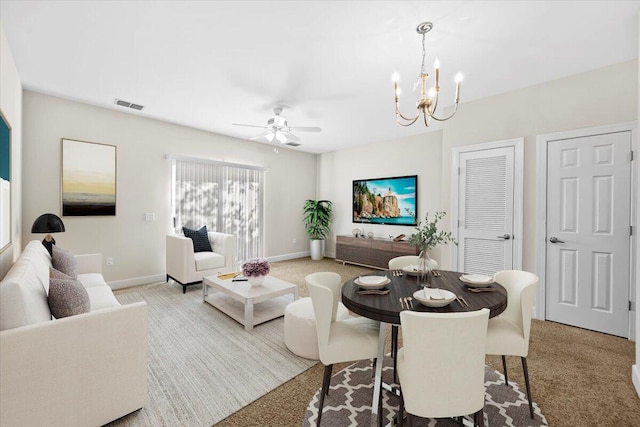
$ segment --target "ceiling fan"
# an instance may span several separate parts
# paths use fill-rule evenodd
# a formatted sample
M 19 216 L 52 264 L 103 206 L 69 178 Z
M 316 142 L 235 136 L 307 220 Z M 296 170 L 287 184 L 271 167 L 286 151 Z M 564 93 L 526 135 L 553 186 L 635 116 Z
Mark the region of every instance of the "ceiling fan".
M 266 142 L 270 143 L 275 140 L 281 143 L 295 146 L 299 145 L 300 139 L 292 133 L 292 131 L 321 132 L 321 127 L 292 127 L 288 126 L 287 119 L 281 115 L 283 108 L 281 107 L 275 107 L 273 110 L 274 116 L 269 118 L 266 125 L 254 125 L 234 123 L 232 124 L 238 126 L 264 128 L 265 130 L 257 136 L 250 138 L 252 140 Z

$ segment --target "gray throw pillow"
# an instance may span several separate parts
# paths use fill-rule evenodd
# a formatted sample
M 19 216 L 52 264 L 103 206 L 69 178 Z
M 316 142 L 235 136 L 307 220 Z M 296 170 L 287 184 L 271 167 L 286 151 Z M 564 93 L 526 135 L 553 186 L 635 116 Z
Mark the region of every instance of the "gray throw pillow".
M 52 262 L 53 268 L 61 272 L 74 279 L 78 278 L 77 277 L 77 262 L 74 256 L 68 251 L 60 248 L 53 244 L 52 257 Z
M 49 268 L 50 274 L 50 279 L 72 279 L 73 281 L 73 277 L 71 277 L 56 269 L 52 267 Z
M 79 314 L 85 313 L 90 311 L 90 303 L 89 296 L 85 288 L 79 281 L 72 279 L 59 279 L 51 278 L 48 299 L 48 305 L 53 316 L 58 319 Z

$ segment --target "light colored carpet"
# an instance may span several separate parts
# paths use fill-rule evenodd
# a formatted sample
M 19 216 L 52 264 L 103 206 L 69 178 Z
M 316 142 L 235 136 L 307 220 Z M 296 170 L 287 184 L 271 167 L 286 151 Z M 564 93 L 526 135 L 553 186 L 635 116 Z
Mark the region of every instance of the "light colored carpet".
M 533 400 L 537 403 L 549 424 L 555 427 L 594 426 L 605 427 L 636 426 L 640 417 L 640 405 L 637 394 L 632 383 L 630 367 L 635 363 L 635 343 L 625 339 L 567 326 L 552 322 L 533 320 L 528 361 Z M 302 424 L 307 406 L 322 382 L 323 364 L 317 364 L 305 372 L 221 421 L 216 427 L 231 427 L 298 426 Z M 317 271 L 335 271 L 341 274 L 344 280 L 366 273 L 366 269 L 353 266 L 343 266 L 333 260 L 312 261 L 308 258 L 275 263 L 273 271 L 277 268 L 278 272 L 273 274 L 286 280 L 284 274 L 289 271 L 302 278 L 307 274 Z M 509 380 L 523 385 L 522 368 L 518 357 L 507 357 Z M 487 364 L 501 372 L 502 366 L 499 356 L 487 356 Z M 333 367 L 336 374 L 348 364 Z
M 317 362 L 294 356 L 285 346 L 283 340 L 283 317 L 258 326 L 251 332 L 245 332 L 244 327 L 208 304 L 202 302 L 200 285 L 190 286 L 183 296 L 181 287 L 175 284 L 156 284 L 115 293 L 117 298 L 123 304 L 146 300 L 149 310 L 149 359 L 148 368 L 149 402 L 143 409 L 113 422 L 111 426 L 210 426 L 306 370 Z

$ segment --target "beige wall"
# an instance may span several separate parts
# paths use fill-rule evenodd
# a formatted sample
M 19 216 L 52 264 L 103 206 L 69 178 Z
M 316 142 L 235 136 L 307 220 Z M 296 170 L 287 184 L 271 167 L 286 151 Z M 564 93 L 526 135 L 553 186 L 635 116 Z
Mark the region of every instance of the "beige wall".
M 67 232 L 54 235 L 58 244 L 74 253 L 102 252 L 104 258 L 114 257 L 114 266 L 104 266 L 105 279 L 114 287 L 150 282 L 165 274 L 165 235 L 172 231 L 170 199 L 170 162 L 164 159 L 167 153 L 266 167 L 265 204 L 265 242 L 264 255 L 270 257 L 290 257 L 308 252 L 308 243 L 301 220 L 302 205 L 305 199 L 316 197 L 316 155 L 283 148 L 276 154 L 271 146 L 214 134 L 146 118 L 141 115 L 101 108 L 28 91 L 24 91 L 24 199 L 22 216 L 25 243 L 41 236 L 29 234 L 28 226 L 43 212 L 61 213 L 61 138 L 117 145 L 117 211 L 115 217 L 62 217 Z M 148 212 L 155 214 L 155 222 L 146 222 L 143 215 Z
M 355 179 L 414 174 L 419 174 L 419 215 L 440 210 L 451 213 L 451 171 L 453 147 L 523 137 L 525 141 L 524 156 L 524 228 L 523 269 L 535 272 L 535 232 L 536 158 L 536 135 L 566 130 L 633 121 L 638 117 L 638 70 L 636 60 L 619 64 L 499 95 L 462 104 L 455 118 L 446 122 L 443 130 L 390 142 L 324 154 L 319 157 L 318 196 L 332 200 L 335 204 L 332 238 L 327 243 L 326 254 L 335 254 L 335 234 L 348 234 L 359 225 L 351 222 L 351 181 Z M 415 231 L 410 227 L 368 225 L 376 235 L 384 237 L 401 233 L 409 235 Z M 434 255 L 445 269 L 451 267 L 450 248 L 441 248 Z M 450 217 L 444 219 L 448 227 Z M 434 157 L 441 154 L 441 159 Z
M 11 126 L 11 245 L 0 254 L 0 279 L 4 276 L 21 251 L 22 228 L 21 223 L 22 183 L 22 99 L 23 95 L 21 83 L 13 57 L 3 30 L 0 27 L 0 109 Z
M 378 178 L 418 174 L 418 215 L 422 220 L 427 212 L 431 213 L 442 209 L 441 198 L 442 162 L 442 132 L 436 131 L 386 143 L 374 144 L 320 155 L 318 162 L 318 198 L 331 200 L 334 204 L 333 222 L 331 235 L 326 243 L 325 252 L 327 256 L 335 257 L 335 236 L 342 234 L 351 235 L 353 228 L 363 228 L 362 224 L 352 223 L 352 181 L 358 179 Z M 363 226 L 366 233 L 373 232 L 376 237 L 386 237 L 403 233 L 408 236 L 415 231 L 413 227 L 368 224 Z M 432 255 L 435 259 L 439 259 L 439 250 L 435 249 Z
M 535 256 L 536 210 L 536 136 L 540 134 L 633 121 L 638 117 L 638 95 L 637 61 L 629 61 L 519 90 L 463 104 L 455 118 L 445 123 L 443 134 L 442 163 L 442 205 L 451 211 L 451 183 L 452 147 L 520 137 L 524 137 L 524 165 L 523 270 L 536 271 Z M 445 252 L 443 260 L 447 266 L 451 254 Z

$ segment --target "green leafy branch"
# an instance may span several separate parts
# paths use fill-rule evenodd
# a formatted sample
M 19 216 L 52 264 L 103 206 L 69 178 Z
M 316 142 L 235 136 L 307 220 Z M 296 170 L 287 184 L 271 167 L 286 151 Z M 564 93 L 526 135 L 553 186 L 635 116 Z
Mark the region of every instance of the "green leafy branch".
M 431 249 L 440 244 L 446 244 L 450 242 L 456 245 L 459 243 L 452 237 L 452 232 L 441 231 L 443 230 L 438 231 L 437 223 L 446 215 L 446 212 L 436 212 L 433 221 L 429 221 L 429 213 L 426 214 L 424 226 L 421 221 L 416 228 L 419 232 L 411 235 L 409 239 L 410 245 L 418 247 L 422 251 Z

